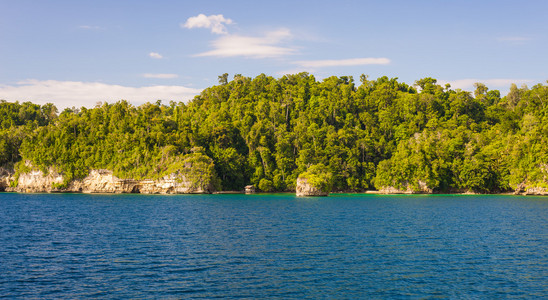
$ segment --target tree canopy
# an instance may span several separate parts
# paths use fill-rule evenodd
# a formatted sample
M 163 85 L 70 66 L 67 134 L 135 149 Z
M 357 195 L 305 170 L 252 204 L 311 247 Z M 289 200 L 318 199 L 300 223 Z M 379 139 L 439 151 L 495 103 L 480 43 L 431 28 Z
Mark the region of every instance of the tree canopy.
M 0 165 L 22 171 L 27 164 L 44 171 L 53 166 L 69 180 L 86 176 L 90 169 L 110 169 L 120 178 L 157 178 L 170 172 L 190 153 L 203 154 L 202 162 L 212 162 L 223 190 L 241 190 L 246 184 L 253 184 L 266 191 L 294 191 L 297 177 L 315 165 L 323 165 L 332 175 L 332 191 L 359 191 L 389 187 L 418 190 L 425 185 L 435 192 L 469 191 L 482 192 L 508 191 L 522 184 L 548 187 L 548 85 L 538 84 L 531 88 L 512 86 L 508 95 L 501 98 L 500 92 L 477 82 L 475 92 L 450 89 L 449 85 L 442 87 L 431 77 L 418 80 L 411 86 L 388 77 L 371 80 L 363 74 L 358 86 L 350 76 L 329 77 L 319 81 L 307 72 L 275 78 L 262 74 L 254 78 L 237 75 L 229 82 L 227 73 L 219 76 L 219 85 L 207 88 L 187 104 L 172 102 L 166 104 L 156 101 L 136 107 L 123 100 L 112 104 L 102 103 L 92 108 L 66 109 L 59 114 L 53 104 L 12 103 L 4 101 L 0 102 Z

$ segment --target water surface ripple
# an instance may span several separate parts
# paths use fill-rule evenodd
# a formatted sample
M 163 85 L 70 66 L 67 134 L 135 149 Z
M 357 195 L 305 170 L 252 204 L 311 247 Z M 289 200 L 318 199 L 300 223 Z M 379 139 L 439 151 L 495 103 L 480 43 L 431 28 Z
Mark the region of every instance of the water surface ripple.
M 435 298 L 548 298 L 548 197 L 494 196 L 407 196 L 335 195 L 325 198 L 297 198 L 292 195 L 196 195 L 182 196 L 39 194 L 30 195 L 2 193 L 0 197 L 0 298 L 94 298 L 109 299 L 132 298 L 274 298 L 278 299 Z

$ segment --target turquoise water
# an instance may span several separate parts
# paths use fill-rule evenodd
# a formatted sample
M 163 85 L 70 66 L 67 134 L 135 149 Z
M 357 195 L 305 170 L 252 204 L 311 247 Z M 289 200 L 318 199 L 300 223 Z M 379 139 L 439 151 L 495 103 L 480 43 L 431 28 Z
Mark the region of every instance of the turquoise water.
M 182 196 L 43 194 L 32 195 L 0 193 L 0 298 L 98 298 L 102 299 L 139 298 L 273 298 L 281 299 L 448 298 L 548 298 L 548 198 L 511 196 L 409 196 L 335 195 L 325 198 L 297 198 L 292 195 L 197 195 Z

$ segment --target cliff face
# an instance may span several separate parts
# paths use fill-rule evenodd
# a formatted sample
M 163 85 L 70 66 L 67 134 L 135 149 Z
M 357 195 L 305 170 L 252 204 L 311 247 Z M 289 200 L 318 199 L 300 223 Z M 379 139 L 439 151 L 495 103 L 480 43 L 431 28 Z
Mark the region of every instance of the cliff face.
M 537 186 L 524 183 L 518 185 L 514 192 L 514 194 L 518 195 L 548 195 L 548 188 L 544 187 Z
M 419 180 L 417 184 L 418 190 L 417 188 L 413 189 L 410 184 L 407 183 L 405 189 L 400 189 L 390 186 L 386 187 L 382 187 L 379 191 L 379 193 L 386 194 L 429 194 L 433 193 L 433 190 L 427 186 L 426 182 L 421 181 Z
M 328 196 L 329 192 L 325 192 L 316 187 L 315 187 L 308 182 L 307 178 L 298 177 L 296 185 L 296 195 L 299 196 Z
M 535 180 L 531 181 L 525 180 L 517 185 L 515 189 L 514 194 L 528 195 L 548 195 L 548 163 L 544 163 L 537 166 L 540 174 Z
M 80 180 L 71 181 L 66 187 L 60 187 L 64 181 L 63 175 L 51 170 L 45 176 L 42 171 L 32 171 L 28 173 L 21 174 L 18 179 L 18 183 L 16 187 L 10 187 L 9 185 L 14 179 L 10 177 L 3 177 L 3 181 L 6 182 L 4 190 L 12 192 L 25 192 L 29 193 L 48 192 L 70 192 L 93 193 L 132 193 L 155 194 L 177 194 L 200 193 L 210 193 L 216 190 L 210 185 L 197 184 L 190 181 L 183 175 L 172 174 L 156 180 L 143 180 L 121 179 L 113 175 L 112 171 L 106 170 L 91 170 L 88 176 Z
M 56 172 L 50 171 L 46 176 L 42 171 L 36 170 L 29 171 L 31 172 L 21 174 L 18 178 L 16 187 L 8 187 L 4 190 L 12 192 L 24 192 L 31 193 L 46 192 L 59 191 L 54 187 L 57 185 L 61 185 L 64 179 L 62 175 Z M 11 183 L 13 180 L 8 179 Z
M 0 192 L 5 191 L 6 188 L 9 187 L 10 183 L 10 179 L 13 173 L 11 170 L 0 168 Z

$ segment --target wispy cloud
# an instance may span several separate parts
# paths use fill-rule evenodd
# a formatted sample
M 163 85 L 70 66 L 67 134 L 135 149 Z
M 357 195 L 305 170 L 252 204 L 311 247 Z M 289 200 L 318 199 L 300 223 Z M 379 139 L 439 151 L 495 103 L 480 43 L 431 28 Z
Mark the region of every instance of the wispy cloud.
M 162 59 L 163 57 L 162 55 L 156 52 L 150 52 L 149 55 L 149 57 L 156 59 Z
M 500 42 L 507 43 L 518 44 L 522 44 L 531 40 L 531 38 L 530 37 L 520 36 L 505 36 L 503 37 L 498 37 L 496 40 Z
M 278 75 L 292 74 L 296 74 L 302 72 L 317 72 L 318 69 L 330 67 L 345 67 L 350 66 L 373 65 L 383 65 L 390 64 L 391 60 L 387 58 L 352 58 L 350 59 L 342 59 L 320 60 L 309 60 L 295 61 L 291 62 L 297 67 L 284 70 L 277 72 Z
M 528 79 L 514 79 L 504 78 L 482 79 L 476 79 L 468 78 L 470 79 L 446 80 L 438 80 L 438 84 L 442 85 L 442 86 L 448 83 L 450 84 L 452 89 L 460 89 L 468 91 L 474 91 L 474 83 L 482 83 L 486 85 L 490 89 L 505 89 L 509 88 L 512 83 L 514 83 L 519 86 L 523 84 L 529 84 L 535 81 L 534 80 Z
M 78 28 L 86 30 L 103 30 L 104 28 L 99 26 L 85 25 L 82 25 L 78 26 Z
M 178 76 L 177 74 L 161 73 L 146 73 L 142 75 L 144 76 L 142 77 L 146 78 L 165 79 L 171 79 L 178 78 Z
M 280 45 L 292 37 L 292 35 L 289 29 L 279 29 L 279 30 L 268 32 L 262 36 L 256 37 L 237 35 L 225 35 L 212 42 L 213 50 L 194 55 L 200 57 L 206 56 L 229 57 L 241 56 L 251 58 L 266 58 L 279 57 L 293 54 L 297 51 L 293 48 Z
M 225 24 L 229 25 L 234 22 L 230 19 L 225 18 L 222 14 L 217 15 L 213 15 L 207 16 L 203 14 L 198 14 L 200 15 L 188 18 L 184 24 L 181 24 L 181 27 L 190 29 L 195 28 L 204 28 L 211 29 L 211 32 L 217 34 L 227 34 L 227 30 Z
M 308 73 L 315 71 L 310 69 L 296 68 L 292 68 L 294 69 L 287 69 L 281 70 L 275 73 L 277 74 L 275 75 L 282 76 L 290 74 L 297 74 L 303 72 L 310 72 Z
M 96 102 L 100 101 L 115 102 L 123 99 L 127 100 L 136 105 L 151 101 L 161 100 L 166 101 L 186 101 L 201 92 L 201 90 L 182 86 L 171 85 L 171 86 L 162 85 L 139 87 L 132 87 L 94 82 L 66 81 L 47 80 L 43 81 L 37 80 L 26 80 L 18 82 L 14 85 L 0 85 L 0 98 L 9 101 L 30 101 L 38 104 L 53 103 L 61 109 L 74 106 L 79 107 L 83 106 L 88 107 L 94 106 Z
M 313 69 L 327 67 L 353 66 L 366 65 L 382 65 L 389 64 L 391 61 L 387 58 L 354 58 L 350 59 L 328 60 L 311 60 L 295 61 L 294 64 L 298 65 L 304 68 L 309 68 Z

